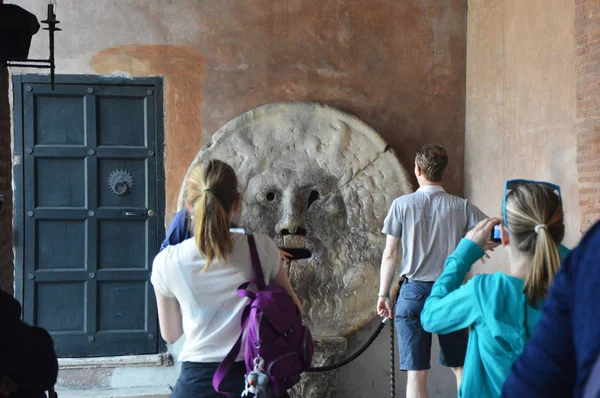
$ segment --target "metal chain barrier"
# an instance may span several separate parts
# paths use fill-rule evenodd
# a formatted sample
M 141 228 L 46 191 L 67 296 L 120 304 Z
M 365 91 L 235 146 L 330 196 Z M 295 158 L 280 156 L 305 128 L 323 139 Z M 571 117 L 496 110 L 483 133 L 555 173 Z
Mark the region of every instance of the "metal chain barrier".
M 385 318 L 379 325 L 367 342 L 354 354 L 350 357 L 339 363 L 327 366 L 319 367 L 311 367 L 306 371 L 315 373 L 320 372 L 326 372 L 334 370 L 344 366 L 351 362 L 357 358 L 371 345 L 381 332 L 386 324 L 387 318 Z
M 321 367 L 311 367 L 306 371 L 311 373 L 326 372 L 331 371 L 342 367 L 353 361 L 366 351 L 380 334 L 389 318 L 384 318 L 367 342 L 354 354 L 340 363 Z M 394 323 L 390 321 L 390 390 L 391 398 L 395 398 L 395 340 Z M 401 290 L 399 288 L 391 307 L 393 307 L 397 301 Z M 403 281 L 401 278 L 400 287 L 401 287 Z
M 390 394 L 391 398 L 395 398 L 395 328 L 394 323 L 390 323 Z

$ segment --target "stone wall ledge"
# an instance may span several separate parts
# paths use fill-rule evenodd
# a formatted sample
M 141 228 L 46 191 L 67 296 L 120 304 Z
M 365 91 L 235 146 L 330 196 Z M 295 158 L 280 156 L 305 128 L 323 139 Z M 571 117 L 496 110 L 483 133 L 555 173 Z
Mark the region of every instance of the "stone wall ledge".
M 141 355 L 118 356 L 110 357 L 67 358 L 58 358 L 59 367 L 61 370 L 66 369 L 99 368 L 137 367 L 169 367 L 174 365 L 174 360 L 172 355 L 168 353 L 162 353 L 164 354 Z

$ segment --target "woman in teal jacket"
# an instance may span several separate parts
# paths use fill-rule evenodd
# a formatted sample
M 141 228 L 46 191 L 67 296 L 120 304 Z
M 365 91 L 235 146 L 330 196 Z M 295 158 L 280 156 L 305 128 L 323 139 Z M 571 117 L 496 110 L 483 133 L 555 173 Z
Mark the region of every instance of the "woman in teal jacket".
M 502 220 L 495 218 L 484 220 L 469 232 L 446 262 L 444 271 L 434 285 L 421 314 L 422 327 L 429 332 L 443 334 L 470 327 L 470 332 L 463 377 L 458 396 L 479 398 L 500 397 L 502 386 L 509 374 L 511 367 L 522 351 L 541 315 L 539 308 L 544 299 L 560 265 L 559 246 L 564 236 L 563 213 L 560 196 L 555 193 L 557 187 L 550 184 L 529 182 L 507 187 L 512 190 L 505 196 L 504 210 L 504 222 L 501 226 L 501 240 L 508 252 L 510 273 L 479 274 L 462 286 L 463 280 L 474 263 L 499 244 L 490 240 L 490 233 Z

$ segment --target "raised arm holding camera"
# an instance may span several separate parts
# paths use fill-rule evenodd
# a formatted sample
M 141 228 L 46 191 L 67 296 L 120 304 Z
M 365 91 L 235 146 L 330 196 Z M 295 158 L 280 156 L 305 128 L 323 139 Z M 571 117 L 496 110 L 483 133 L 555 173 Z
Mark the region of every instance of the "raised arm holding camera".
M 421 314 L 421 321 L 425 330 L 436 333 L 448 333 L 470 327 L 469 345 L 465 362 L 463 382 L 459 391 L 459 397 L 499 397 L 504 382 L 509 374 L 511 367 L 521 353 L 541 316 L 540 306 L 546 297 L 561 262 L 558 248 L 564 236 L 565 226 L 559 187 L 550 183 L 518 180 L 507 181 L 503 205 L 503 219 L 491 218 L 483 221 L 467 234 L 455 251 L 447 260 L 444 271 L 436 282 Z M 507 248 L 510 273 L 478 274 L 466 284 L 462 284 L 473 263 L 484 256 L 486 251 L 500 245 L 492 240 L 495 226 L 499 226 L 501 243 Z

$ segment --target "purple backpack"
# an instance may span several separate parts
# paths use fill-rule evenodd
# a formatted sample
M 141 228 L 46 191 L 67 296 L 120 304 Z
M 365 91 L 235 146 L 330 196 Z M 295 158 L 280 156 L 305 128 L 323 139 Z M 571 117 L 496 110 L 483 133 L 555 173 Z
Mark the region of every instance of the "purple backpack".
M 251 255 L 253 272 L 253 280 L 240 285 L 237 291 L 238 295 L 249 299 L 242 316 L 240 336 L 215 373 L 213 380 L 213 388 L 222 395 L 233 395 L 219 391 L 219 385 L 235 361 L 242 345 L 242 337 L 246 331 L 246 338 L 244 350 L 247 375 L 255 369 L 255 359 L 260 358 L 264 361 L 264 372 L 268 377 L 273 395 L 277 397 L 286 396 L 286 391 L 294 386 L 300 379 L 300 374 L 309 368 L 312 361 L 314 345 L 311 333 L 308 327 L 304 326 L 300 312 L 293 300 L 283 287 L 273 285 L 265 286 L 263 274 L 253 235 L 247 235 Z M 247 290 L 251 283 L 255 284 L 257 291 Z

